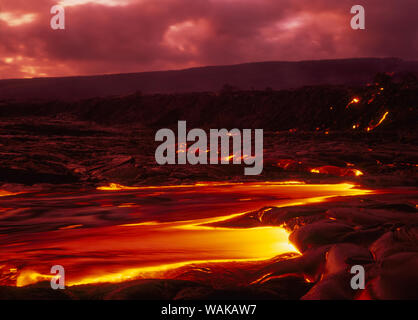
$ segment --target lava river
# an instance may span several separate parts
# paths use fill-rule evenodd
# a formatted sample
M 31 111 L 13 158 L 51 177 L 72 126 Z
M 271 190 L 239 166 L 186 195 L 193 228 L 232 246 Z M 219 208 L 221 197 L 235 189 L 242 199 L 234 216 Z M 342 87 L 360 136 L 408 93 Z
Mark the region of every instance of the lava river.
M 164 277 L 164 272 L 192 263 L 262 260 L 268 259 L 282 253 L 298 251 L 288 242 L 288 232 L 279 226 L 258 227 L 238 226 L 228 228 L 216 226 L 216 222 L 227 220 L 267 206 L 291 206 L 323 201 L 336 196 L 351 196 L 365 194 L 372 191 L 356 188 L 350 184 L 312 185 L 294 182 L 251 182 L 247 183 L 202 183 L 191 185 L 148 187 L 126 187 L 114 184 L 94 189 L 35 191 L 16 193 L 3 191 L 0 196 L 0 285 L 10 285 L 23 286 L 52 278 L 49 272 L 52 265 L 62 265 L 65 269 L 66 285 L 73 285 L 107 282 L 119 282 L 142 277 Z

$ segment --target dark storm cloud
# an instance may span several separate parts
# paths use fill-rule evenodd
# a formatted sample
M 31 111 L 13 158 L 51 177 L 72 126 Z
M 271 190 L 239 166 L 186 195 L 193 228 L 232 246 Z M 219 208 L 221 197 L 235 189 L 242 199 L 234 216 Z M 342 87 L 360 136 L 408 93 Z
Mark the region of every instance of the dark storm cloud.
M 346 0 L 335 1 L 327 0 L 312 1 L 304 0 L 128 0 L 66 0 L 66 31 L 54 31 L 49 27 L 50 9 L 58 1 L 46 0 L 7 0 L 2 2 L 0 9 L 0 77 L 48 76 L 83 74 L 127 72 L 180 68 L 203 65 L 231 64 L 250 61 L 279 60 L 328 59 L 347 57 L 383 56 L 395 56 L 407 59 L 418 59 L 418 31 L 416 19 L 418 4 L 417 0 L 375 0 L 356 3 Z M 362 4 L 366 11 L 366 31 L 355 31 L 350 28 L 350 7 L 355 4 Z

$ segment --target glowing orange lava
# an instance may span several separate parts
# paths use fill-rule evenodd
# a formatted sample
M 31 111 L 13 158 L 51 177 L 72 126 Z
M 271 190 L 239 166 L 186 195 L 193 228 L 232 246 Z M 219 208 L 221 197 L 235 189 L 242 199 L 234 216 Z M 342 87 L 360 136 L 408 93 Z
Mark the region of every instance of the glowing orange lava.
M 0 197 L 11 196 L 16 195 L 22 193 L 20 192 L 11 192 L 4 190 L 0 190 Z
M 322 167 L 314 168 L 310 170 L 311 173 L 332 175 L 344 177 L 345 176 L 361 176 L 365 174 L 361 171 L 357 169 L 349 168 L 342 168 L 334 166 L 324 166 Z
M 372 125 L 372 124 L 366 129 L 368 132 L 373 130 L 377 127 L 381 125 L 381 124 L 386 118 L 389 113 L 388 111 L 386 112 L 385 112 L 383 116 L 381 118 L 376 124 Z
M 107 186 L 105 186 L 97 187 L 97 190 L 108 191 L 114 191 L 135 190 L 156 189 L 161 189 L 182 188 L 198 187 L 213 186 L 222 186 L 231 185 L 234 183 L 225 183 L 219 182 L 221 183 L 213 182 L 207 182 L 203 183 L 199 183 L 188 185 L 189 184 L 179 185 L 155 186 L 126 186 L 114 183 L 111 183 Z
M 49 231 L 26 232 L 23 228 L 19 237 L 0 237 L 0 264 L 18 270 L 9 278 L 17 287 L 51 279 L 49 272 L 51 266 L 58 264 L 66 268 L 66 286 L 107 282 L 120 282 L 141 278 L 166 278 L 177 269 L 191 264 L 222 263 L 236 261 L 262 261 L 287 252 L 299 253 L 288 240 L 288 232 L 279 226 L 265 226 L 251 227 L 238 223 L 230 227 L 221 226 L 220 223 L 228 223 L 254 210 L 269 206 L 283 207 L 320 202 L 336 196 L 352 196 L 370 193 L 347 183 L 337 184 L 311 185 L 296 181 L 283 182 L 260 182 L 238 183 L 220 182 L 189 185 L 130 187 L 113 184 L 88 194 L 81 195 L 75 199 L 83 197 L 84 208 L 80 203 L 73 210 L 82 210 L 70 218 L 55 214 L 47 220 L 48 226 L 58 221 L 62 226 L 63 220 L 67 221 L 62 227 Z M 74 193 L 67 196 L 55 195 L 52 202 L 61 201 L 60 208 L 74 203 Z M 104 224 L 95 225 L 96 211 L 103 216 L 103 211 L 111 213 Z M 137 199 L 144 199 L 140 206 L 121 206 L 115 201 L 122 196 L 124 203 L 133 203 Z M 118 224 L 117 215 L 132 215 L 137 220 Z M 51 194 L 43 192 L 45 204 L 51 201 Z M 108 207 L 100 207 L 106 201 Z M 0 268 L 0 279 L 4 276 Z M 154 198 L 157 190 L 159 199 Z M 78 223 L 81 216 L 83 223 Z M 9 266 L 11 260 L 15 264 Z
M 347 109 L 353 104 L 358 104 L 360 101 L 360 99 L 356 97 L 354 98 L 346 105 L 346 109 Z

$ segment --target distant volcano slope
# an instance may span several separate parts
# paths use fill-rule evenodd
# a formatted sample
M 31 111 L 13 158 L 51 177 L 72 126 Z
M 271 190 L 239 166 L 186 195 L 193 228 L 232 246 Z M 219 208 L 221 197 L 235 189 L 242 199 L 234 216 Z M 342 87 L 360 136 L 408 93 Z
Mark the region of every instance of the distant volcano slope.
M 401 132 L 407 135 L 415 133 L 418 111 L 418 81 L 416 76 L 410 73 L 399 76 L 380 73 L 375 75 L 370 84 L 363 86 L 319 86 L 303 87 L 298 89 L 276 91 L 271 89 L 242 91 L 229 86 L 224 87 L 221 91 L 215 92 L 164 94 L 135 94 L 123 96 L 85 99 L 80 101 L 14 102 L 3 102 L 0 106 L 0 118 L 34 119 L 40 117 L 78 121 L 85 121 L 111 127 L 136 128 L 150 128 L 177 127 L 177 120 L 187 120 L 187 127 L 212 128 L 260 128 L 270 131 L 313 131 L 317 132 L 346 131 L 355 134 L 367 134 L 373 132 L 390 131 Z
M 361 58 L 354 59 L 290 62 L 261 62 L 227 66 L 220 66 L 202 67 L 183 70 L 106 75 L 53 78 L 23 79 L 0 80 L 0 99 L 38 99 L 47 100 L 52 99 L 73 100 L 114 95 L 128 95 L 139 91 L 145 94 L 154 93 L 174 93 L 216 91 L 227 85 L 245 90 L 263 90 L 268 87 L 277 90 L 297 88 L 304 86 L 325 85 L 364 85 L 372 80 L 374 75 L 381 72 L 396 73 L 410 72 L 418 73 L 418 62 L 406 61 L 395 58 Z

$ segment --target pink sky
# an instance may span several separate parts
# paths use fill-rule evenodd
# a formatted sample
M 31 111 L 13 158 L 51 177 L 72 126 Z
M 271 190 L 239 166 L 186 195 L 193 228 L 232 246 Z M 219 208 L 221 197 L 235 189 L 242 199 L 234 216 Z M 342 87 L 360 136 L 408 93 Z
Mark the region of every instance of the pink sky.
M 0 5 L 0 78 L 12 78 L 79 75 L 134 72 L 185 68 L 197 66 L 231 64 L 256 61 L 330 59 L 353 57 L 398 57 L 418 61 L 418 0 L 371 0 L 367 1 L 329 0 L 123 0 L 1 0 Z M 364 5 L 366 12 L 366 30 L 356 31 L 350 28 L 350 7 L 356 4 Z M 50 8 L 56 4 L 63 4 L 66 10 L 66 29 L 55 31 L 50 28 Z

